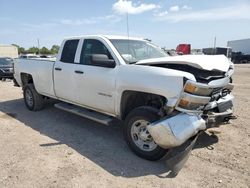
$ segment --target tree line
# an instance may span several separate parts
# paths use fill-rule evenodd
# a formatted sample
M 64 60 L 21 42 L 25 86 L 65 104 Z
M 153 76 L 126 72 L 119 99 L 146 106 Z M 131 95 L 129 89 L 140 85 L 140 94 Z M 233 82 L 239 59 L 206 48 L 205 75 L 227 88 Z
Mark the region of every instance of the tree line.
M 18 49 L 18 54 L 25 54 L 29 53 L 34 54 L 57 54 L 59 50 L 59 47 L 61 46 L 57 45 L 52 45 L 51 49 L 49 49 L 45 47 L 40 48 L 40 49 L 37 47 L 30 47 L 29 49 L 25 49 L 25 48 L 20 46 L 16 44 L 12 44 L 12 45 L 17 47 Z

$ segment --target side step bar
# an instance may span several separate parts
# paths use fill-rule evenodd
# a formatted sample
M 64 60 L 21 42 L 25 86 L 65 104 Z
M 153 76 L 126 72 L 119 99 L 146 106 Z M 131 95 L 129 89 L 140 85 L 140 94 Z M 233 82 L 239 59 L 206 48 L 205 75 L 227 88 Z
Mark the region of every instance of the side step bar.
M 71 104 L 62 102 L 54 105 L 56 108 L 72 113 L 80 116 L 97 122 L 102 124 L 109 125 L 113 119 L 112 117 L 102 114 L 98 112 L 97 112 L 81 107 Z

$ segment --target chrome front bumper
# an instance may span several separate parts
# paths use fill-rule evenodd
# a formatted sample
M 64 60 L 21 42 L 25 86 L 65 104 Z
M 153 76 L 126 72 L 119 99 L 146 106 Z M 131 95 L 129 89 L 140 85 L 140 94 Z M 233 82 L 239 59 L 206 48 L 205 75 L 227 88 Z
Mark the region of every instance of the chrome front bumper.
M 168 118 L 168 117 L 157 122 L 151 124 L 147 127 L 149 132 L 153 138 L 156 143 L 160 146 L 164 148 L 170 148 L 179 146 L 185 142 L 190 138 L 195 135 L 200 131 L 205 130 L 210 127 L 214 125 L 218 125 L 220 123 L 232 114 L 232 105 L 226 106 L 224 105 L 228 103 L 233 103 L 234 97 L 230 94 L 226 95 L 228 96 L 223 97 L 214 103 L 210 107 L 215 108 L 221 106 L 225 106 L 222 112 L 212 112 L 206 115 L 199 113 L 180 113 L 174 116 Z
M 164 148 L 169 148 L 179 146 L 191 137 L 198 133 L 201 130 L 205 130 L 206 128 L 206 121 L 203 119 L 198 115 L 193 115 L 182 113 L 175 116 L 168 118 L 164 119 L 149 125 L 147 128 L 156 143 L 160 146 Z

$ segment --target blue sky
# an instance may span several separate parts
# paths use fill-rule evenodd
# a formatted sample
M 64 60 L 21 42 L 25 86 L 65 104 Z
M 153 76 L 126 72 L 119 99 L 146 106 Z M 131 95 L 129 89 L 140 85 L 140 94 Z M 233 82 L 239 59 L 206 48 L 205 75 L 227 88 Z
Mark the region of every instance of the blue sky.
M 59 44 L 64 37 L 92 34 L 105 34 L 126 35 L 127 31 L 126 26 L 126 13 L 128 13 L 129 20 L 130 36 L 149 38 L 155 43 L 162 47 L 175 48 L 178 43 L 191 43 L 193 48 L 212 47 L 215 35 L 217 38 L 217 46 L 226 46 L 226 42 L 230 40 L 246 38 L 250 38 L 250 0 L 164 0 L 155 1 L 149 0 L 135 0 L 131 1 L 119 0 L 93 0 L 89 1 L 79 0 L 45 0 L 41 1 L 23 0 L 0 0 L 0 44 L 18 44 L 26 48 L 37 45 L 37 37 L 40 41 L 40 46 L 45 46 L 50 48 L 52 44 Z

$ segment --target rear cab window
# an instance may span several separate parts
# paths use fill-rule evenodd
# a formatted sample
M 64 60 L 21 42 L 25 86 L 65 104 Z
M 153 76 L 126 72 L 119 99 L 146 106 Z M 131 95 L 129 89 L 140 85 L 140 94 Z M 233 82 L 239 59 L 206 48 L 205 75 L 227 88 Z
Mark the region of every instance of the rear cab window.
M 74 39 L 72 40 L 67 40 L 64 45 L 60 61 L 66 63 L 74 63 L 74 61 L 76 53 L 77 47 L 78 47 L 79 39 Z

